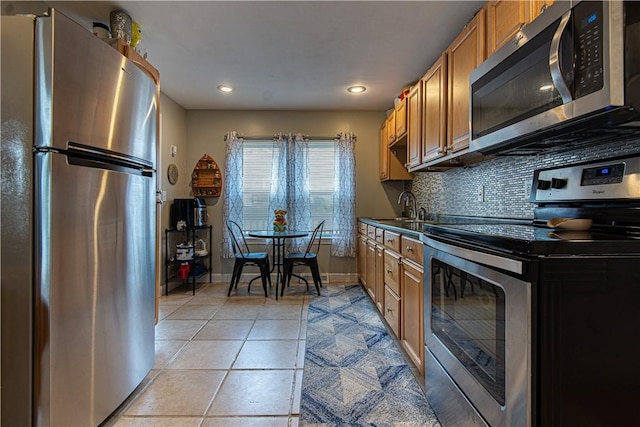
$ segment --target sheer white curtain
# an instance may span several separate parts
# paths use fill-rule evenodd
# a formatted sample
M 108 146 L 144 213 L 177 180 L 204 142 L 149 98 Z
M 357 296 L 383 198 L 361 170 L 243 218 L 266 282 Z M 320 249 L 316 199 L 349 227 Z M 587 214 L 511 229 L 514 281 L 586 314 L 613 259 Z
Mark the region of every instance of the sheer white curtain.
M 223 223 L 222 232 L 223 238 L 222 242 L 221 255 L 225 258 L 233 257 L 233 249 L 226 225 L 227 220 L 232 220 L 242 225 L 243 215 L 243 158 L 242 139 L 238 137 L 237 132 L 228 132 L 226 136 L 226 151 L 223 193 Z
M 275 209 L 287 209 L 288 229 L 312 231 L 311 207 L 309 168 L 309 140 L 300 134 L 279 134 L 274 137 L 271 164 L 271 185 L 266 222 L 271 227 Z M 340 133 L 336 139 L 334 153 L 335 171 L 333 203 L 331 255 L 339 257 L 354 257 L 356 252 L 355 177 L 355 136 L 351 133 Z M 223 223 L 230 219 L 242 224 L 243 218 L 243 139 L 235 132 L 228 132 L 226 139 L 226 151 L 223 198 Z M 222 254 L 225 258 L 233 256 L 231 244 L 225 225 L 223 231 Z M 289 250 L 297 252 L 304 251 L 309 238 L 288 240 Z M 266 168 L 269 160 L 265 159 Z
M 275 209 L 286 209 L 287 227 L 294 230 L 308 230 L 312 229 L 310 206 L 309 175 L 309 143 L 301 134 L 291 135 L 277 134 L 273 141 L 272 162 L 272 175 L 269 205 L 270 224 L 273 219 L 273 213 Z M 290 250 L 296 252 L 304 251 L 306 244 L 305 239 L 293 239 L 287 241 Z
M 338 257 L 356 257 L 356 227 L 355 196 L 356 192 L 355 169 L 355 136 L 351 133 L 339 133 L 336 142 L 336 147 L 334 152 L 335 160 L 335 189 L 333 203 L 333 231 L 331 249 L 331 255 Z

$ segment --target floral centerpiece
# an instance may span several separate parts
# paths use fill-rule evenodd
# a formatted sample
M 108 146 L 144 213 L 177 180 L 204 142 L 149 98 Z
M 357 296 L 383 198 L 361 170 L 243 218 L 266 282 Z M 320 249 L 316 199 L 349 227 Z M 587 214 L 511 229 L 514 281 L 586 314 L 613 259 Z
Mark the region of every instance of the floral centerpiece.
M 279 209 L 274 210 L 275 218 L 273 222 L 273 230 L 276 232 L 282 232 L 286 231 L 286 227 L 287 223 L 285 216 L 287 211 L 285 210 Z

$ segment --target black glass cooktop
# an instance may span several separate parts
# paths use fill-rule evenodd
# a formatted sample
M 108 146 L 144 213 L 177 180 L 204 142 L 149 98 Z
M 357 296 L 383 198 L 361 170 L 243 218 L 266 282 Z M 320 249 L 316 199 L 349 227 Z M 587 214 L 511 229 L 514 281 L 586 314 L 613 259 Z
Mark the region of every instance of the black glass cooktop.
M 478 246 L 503 252 L 526 255 L 540 255 L 563 254 L 577 255 L 598 254 L 619 254 L 640 253 L 640 239 L 626 234 L 614 234 L 597 230 L 582 231 L 556 230 L 542 225 L 501 223 L 492 222 L 484 224 L 480 223 L 466 224 L 433 224 L 425 225 L 424 230 L 427 235 L 451 239 L 464 245 Z

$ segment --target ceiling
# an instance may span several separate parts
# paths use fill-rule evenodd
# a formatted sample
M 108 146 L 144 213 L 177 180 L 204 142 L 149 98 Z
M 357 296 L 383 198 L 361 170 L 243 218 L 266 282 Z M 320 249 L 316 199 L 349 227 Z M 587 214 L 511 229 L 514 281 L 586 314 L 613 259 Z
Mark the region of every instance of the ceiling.
M 148 61 L 161 72 L 161 91 L 186 109 L 259 110 L 366 110 L 383 111 L 393 106 L 393 99 L 407 86 L 419 79 L 453 40 L 485 1 L 141 1 L 45 1 L 47 5 L 57 8 L 90 30 L 95 20 L 108 25 L 110 10 L 125 10 L 142 28 L 141 46 L 148 54 Z M 366 85 L 366 92 L 356 95 L 347 93 L 345 88 L 355 84 Z M 231 85 L 236 89 L 227 95 L 215 88 L 221 84 Z

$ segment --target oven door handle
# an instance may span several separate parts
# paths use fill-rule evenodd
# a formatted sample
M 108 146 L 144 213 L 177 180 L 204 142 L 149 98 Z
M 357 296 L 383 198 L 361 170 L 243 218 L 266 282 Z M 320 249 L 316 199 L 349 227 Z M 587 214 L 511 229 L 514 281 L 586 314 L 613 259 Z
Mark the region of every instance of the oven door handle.
M 513 259 L 506 258 L 491 254 L 476 251 L 458 246 L 451 245 L 443 242 L 438 241 L 423 234 L 421 239 L 426 245 L 435 249 L 458 257 L 464 259 L 487 265 L 518 274 L 523 274 L 523 262 Z

